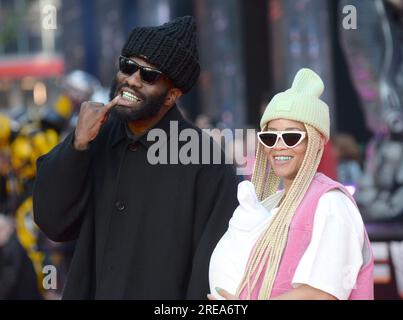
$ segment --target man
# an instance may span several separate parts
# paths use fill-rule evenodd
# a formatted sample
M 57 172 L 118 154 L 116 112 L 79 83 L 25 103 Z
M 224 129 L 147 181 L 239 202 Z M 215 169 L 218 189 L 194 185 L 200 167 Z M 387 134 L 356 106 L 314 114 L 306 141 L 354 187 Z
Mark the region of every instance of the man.
M 76 129 L 66 140 L 37 161 L 38 174 L 34 190 L 34 214 L 36 222 L 51 239 L 58 241 L 77 240 L 76 248 L 64 293 L 64 299 L 203 299 L 208 292 L 208 266 L 211 253 L 216 243 L 225 231 L 230 216 L 237 205 L 236 194 L 237 179 L 231 166 L 220 164 L 181 164 L 151 165 L 146 154 L 152 143 L 146 139 L 150 129 L 160 129 L 168 135 L 167 150 L 171 151 L 170 127 L 176 123 L 179 131 L 194 129 L 202 142 L 209 138 L 184 120 L 175 103 L 182 93 L 188 92 L 197 81 L 199 70 L 194 18 L 182 17 L 157 27 L 140 27 L 133 30 L 123 48 L 116 80 L 115 98 L 106 106 L 88 101 L 82 104 Z

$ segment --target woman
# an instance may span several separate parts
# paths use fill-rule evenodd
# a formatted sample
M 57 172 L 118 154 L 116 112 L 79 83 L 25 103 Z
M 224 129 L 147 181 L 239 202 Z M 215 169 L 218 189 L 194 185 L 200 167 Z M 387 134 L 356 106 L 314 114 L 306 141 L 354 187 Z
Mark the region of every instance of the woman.
M 373 299 L 373 256 L 361 216 L 352 197 L 342 185 L 317 171 L 324 147 L 329 138 L 330 128 L 329 107 L 319 98 L 325 86 L 319 76 L 309 69 L 303 69 L 298 72 L 290 89 L 276 95 L 269 104 L 261 120 L 261 130 L 258 134 L 259 143 L 252 180 L 241 182 L 238 187 L 238 199 L 240 203 L 229 223 L 229 228 L 216 246 L 210 261 L 210 299 Z M 282 191 L 277 191 L 281 180 L 284 187 Z

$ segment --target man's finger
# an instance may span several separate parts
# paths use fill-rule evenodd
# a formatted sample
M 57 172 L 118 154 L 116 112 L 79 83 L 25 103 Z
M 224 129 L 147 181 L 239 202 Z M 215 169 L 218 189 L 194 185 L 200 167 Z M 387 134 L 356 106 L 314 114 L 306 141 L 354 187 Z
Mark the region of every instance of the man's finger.
M 101 124 L 104 124 L 108 119 L 108 113 L 106 114 L 104 114 L 104 116 L 101 121 Z
M 118 101 L 120 96 L 118 95 L 113 99 L 109 102 L 109 103 L 105 105 L 103 109 L 105 114 L 107 112 L 110 110 L 110 109 L 116 105 Z

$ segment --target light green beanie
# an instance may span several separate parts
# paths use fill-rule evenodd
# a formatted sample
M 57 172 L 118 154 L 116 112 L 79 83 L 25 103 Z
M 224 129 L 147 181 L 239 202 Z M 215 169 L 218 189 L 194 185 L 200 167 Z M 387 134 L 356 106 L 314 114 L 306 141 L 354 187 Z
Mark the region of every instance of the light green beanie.
M 268 122 L 275 119 L 286 119 L 300 122 L 311 125 L 319 131 L 325 138 L 328 142 L 330 133 L 330 125 L 329 108 L 326 103 L 319 99 L 324 89 L 324 85 L 322 80 L 316 73 L 309 69 L 305 68 L 299 70 L 295 77 L 291 88 L 275 95 L 268 105 L 261 119 L 260 125 L 263 131 Z

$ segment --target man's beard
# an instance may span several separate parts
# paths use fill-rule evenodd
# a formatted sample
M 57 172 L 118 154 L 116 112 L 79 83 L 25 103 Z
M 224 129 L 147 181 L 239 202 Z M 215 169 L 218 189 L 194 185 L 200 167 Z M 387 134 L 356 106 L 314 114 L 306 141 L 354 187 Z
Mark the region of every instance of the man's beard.
M 143 95 L 141 95 L 136 91 L 137 96 L 142 99 L 141 106 L 137 109 L 132 108 L 124 106 L 117 105 L 111 109 L 111 115 L 123 121 L 128 122 L 126 121 L 145 120 L 151 118 L 159 112 L 163 106 L 169 90 L 168 89 L 160 95 L 156 97 L 146 97 Z M 116 87 L 114 97 L 118 94 L 122 88 L 127 87 L 127 85 Z

